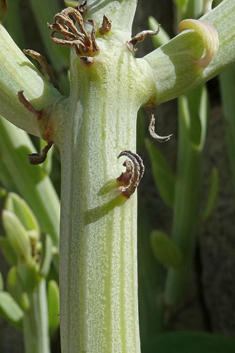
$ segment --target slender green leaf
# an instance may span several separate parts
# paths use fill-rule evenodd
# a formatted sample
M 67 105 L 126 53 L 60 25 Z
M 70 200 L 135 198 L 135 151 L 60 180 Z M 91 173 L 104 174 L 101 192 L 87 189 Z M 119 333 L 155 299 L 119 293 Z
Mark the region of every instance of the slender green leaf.
M 7 238 L 12 247 L 15 251 L 17 253 L 18 257 L 24 259 L 28 264 L 32 260 L 31 251 L 31 247 L 30 240 L 25 228 L 24 227 L 20 221 L 17 216 L 15 216 L 12 212 L 5 210 L 3 210 L 2 218 L 4 229 L 6 233 Z
M 13 267 L 9 270 L 7 278 L 7 290 L 9 293 L 14 299 L 23 311 L 26 312 L 29 308 L 29 300 L 28 296 L 26 292 L 24 292 L 18 273 L 17 268 Z
M 14 266 L 13 268 L 12 266 L 8 273 L 7 278 L 7 290 L 11 295 L 20 307 L 23 309 L 21 305 L 22 305 L 22 301 L 23 289 L 21 284 L 19 278 L 17 271 L 17 268 Z
M 201 85 L 203 86 L 198 87 L 192 91 L 180 97 L 179 100 L 181 119 L 183 119 L 184 127 L 187 132 L 188 137 L 190 141 L 196 148 L 201 149 L 204 145 L 206 136 L 208 120 L 208 109 L 209 103 L 207 90 L 205 85 Z
M 202 153 L 206 137 L 208 116 L 208 97 L 206 87 L 199 87 L 183 96 L 179 97 L 179 138 L 178 155 L 177 180 L 175 190 L 174 215 L 174 219 L 171 236 L 173 241 L 180 248 L 184 255 L 184 266 L 179 269 L 169 268 L 165 285 L 164 298 L 166 305 L 174 305 L 180 298 L 184 291 L 185 287 L 191 268 L 194 254 L 196 237 L 199 221 L 200 192 L 201 190 L 201 171 Z
M 24 293 L 25 291 L 28 295 L 29 294 L 33 293 L 38 284 L 42 281 L 42 277 L 39 274 L 39 266 L 37 263 L 33 262 L 29 264 L 24 261 L 20 259 L 21 260 L 18 260 L 17 268 L 17 272 L 19 277 L 19 280 L 22 286 L 23 290 Z
M 64 2 L 65 2 L 66 7 L 71 7 L 75 8 L 79 3 L 79 1 L 72 0 L 68 1 L 65 0 Z
M 3 169 L 8 171 L 8 174 L 17 189 L 17 193 L 24 197 L 24 198 L 35 215 L 40 225 L 42 231 L 51 235 L 54 245 L 58 247 L 59 235 L 59 210 L 60 206 L 58 197 L 51 182 L 50 178 L 45 175 L 40 165 L 33 166 L 28 163 L 27 154 L 35 153 L 35 149 L 27 134 L 23 131 L 17 128 L 6 120 L 0 117 L 0 150 L 2 154 L 3 162 Z
M 3 291 L 4 289 L 4 283 L 3 278 L 1 272 L 0 273 L 0 291 Z
M 188 0 L 174 0 L 174 2 L 179 9 L 179 10 L 183 11 L 187 4 Z
M 46 284 L 43 278 L 34 289 L 33 292 L 27 293 L 28 297 L 27 299 L 30 309 L 25 312 L 23 323 L 24 331 L 24 335 L 25 353 L 50 353 L 50 344 L 49 339 L 48 320 L 47 305 L 46 290 Z
M 4 318 L 14 326 L 19 329 L 22 329 L 22 322 L 24 314 L 22 310 L 9 293 L 5 292 L 0 292 L 0 316 L 4 317 Z
M 159 191 L 162 198 L 168 206 L 173 207 L 174 203 L 175 176 L 174 175 L 171 169 L 163 156 L 154 146 L 148 139 L 146 142 L 146 147 L 149 153 L 151 160 L 152 164 L 152 168 L 154 179 Z
M 59 301 L 59 288 L 57 284 L 54 280 L 50 280 L 48 284 L 47 294 L 48 310 L 48 317 L 49 327 L 50 337 L 54 333 L 57 328 L 58 328 L 60 320 L 59 315 L 60 310 Z
M 52 258 L 52 242 L 50 236 L 46 234 L 42 236 L 42 248 L 40 256 L 40 266 L 39 273 L 42 277 L 46 277 L 48 274 L 50 269 Z
M 154 36 L 152 36 L 152 41 L 155 48 L 157 48 L 161 46 L 162 45 L 166 44 L 170 39 L 170 38 L 166 31 L 161 27 L 160 26 L 160 30 L 158 34 Z M 150 16 L 148 20 L 148 24 L 150 29 L 154 31 L 157 31 L 159 26 L 159 24 L 154 17 Z
M 23 292 L 21 298 L 21 303 L 20 307 L 22 308 L 24 312 L 27 312 L 28 311 L 30 307 L 30 303 L 28 294 L 25 292 Z
M 212 213 L 215 206 L 216 201 L 218 196 L 219 182 L 219 176 L 218 171 L 214 168 L 211 173 L 210 189 L 209 190 L 208 197 L 204 213 L 203 214 L 201 221 L 203 222 L 207 220 L 210 216 Z
M 0 236 L 0 246 L 2 250 L 4 256 L 9 263 L 10 265 L 15 266 L 17 263 L 17 257 L 16 253 L 11 246 L 9 240 L 4 236 Z
M 21 197 L 14 193 L 9 193 L 5 203 L 4 208 L 5 209 L 11 212 L 16 215 L 24 227 L 27 231 L 35 230 L 38 235 L 38 237 L 40 232 L 38 223 L 33 213 L 27 204 Z
M 0 188 L 0 198 L 5 198 L 7 196 L 7 192 L 6 189 L 5 189 L 1 187 Z
M 164 233 L 159 231 L 153 231 L 151 234 L 150 240 L 151 240 L 152 249 L 156 258 L 163 266 L 170 267 L 177 269 L 181 268 L 184 262 L 184 258 L 182 253 L 178 246 Z

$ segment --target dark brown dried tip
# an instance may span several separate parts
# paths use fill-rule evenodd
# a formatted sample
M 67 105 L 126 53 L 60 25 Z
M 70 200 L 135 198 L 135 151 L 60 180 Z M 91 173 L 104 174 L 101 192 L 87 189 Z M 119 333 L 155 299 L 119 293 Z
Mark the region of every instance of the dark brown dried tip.
M 31 104 L 24 96 L 23 94 L 24 90 L 20 90 L 19 92 L 18 90 L 18 96 L 19 100 L 25 107 L 25 108 L 37 118 L 37 120 L 41 120 L 43 116 L 43 110 L 36 110 Z
M 110 31 L 111 30 L 112 22 L 113 21 L 109 20 L 104 14 L 103 19 L 103 20 L 101 28 L 100 27 L 99 32 L 103 35 Z
M 41 154 L 38 153 L 28 154 L 29 163 L 33 165 L 37 165 L 42 163 L 46 160 L 47 154 L 47 153 L 52 146 L 54 142 L 52 141 L 48 141 L 47 145 L 44 147 Z
M 151 136 L 159 142 L 163 143 L 168 141 L 168 139 L 169 141 L 172 135 L 173 137 L 173 134 L 171 134 L 167 136 L 160 136 L 155 133 L 155 119 L 153 111 L 149 110 L 151 111 L 148 111 L 148 113 L 150 116 L 149 132 Z
M 88 56 L 93 56 L 99 54 L 99 49 L 95 37 L 96 31 L 96 27 L 95 22 L 91 19 L 87 19 L 92 25 L 91 36 L 87 33 L 84 25 L 83 14 L 85 10 L 86 1 L 84 2 L 75 8 L 69 7 L 56 14 L 54 17 L 54 24 L 48 24 L 48 27 L 52 30 L 51 37 L 52 41 L 57 45 L 73 47 L 75 48 L 77 55 Z M 55 33 L 57 33 L 64 38 L 59 38 L 55 37 Z M 77 25 L 76 27 L 75 22 Z
M 118 188 L 118 189 L 122 194 L 124 196 L 128 198 L 130 198 L 135 191 L 139 184 L 143 176 L 145 168 L 143 162 L 143 161 L 139 155 L 127 150 L 122 152 L 121 152 L 118 157 L 119 158 L 122 156 L 127 156 L 131 161 L 131 162 L 127 160 L 122 164 L 126 167 L 126 171 L 120 175 L 116 180 L 123 185 Z
M 160 25 L 159 24 L 157 31 L 147 30 L 143 31 L 139 33 L 130 40 L 131 41 L 126 42 L 126 45 L 130 51 L 138 50 L 134 48 L 135 47 L 137 43 L 143 41 L 147 36 L 151 36 L 156 35 L 159 33 L 160 29 Z

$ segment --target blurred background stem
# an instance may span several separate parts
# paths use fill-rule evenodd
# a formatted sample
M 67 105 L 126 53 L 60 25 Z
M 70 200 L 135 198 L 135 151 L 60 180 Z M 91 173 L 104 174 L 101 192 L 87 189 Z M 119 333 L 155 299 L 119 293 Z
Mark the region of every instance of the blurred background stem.
M 206 87 L 204 85 L 184 96 L 182 96 L 178 99 L 179 107 L 179 129 L 177 179 L 175 189 L 174 216 L 172 234 L 172 239 L 178 247 L 182 250 L 184 257 L 184 263 L 181 269 L 176 269 L 170 268 L 167 275 L 165 291 L 165 301 L 167 305 L 174 305 L 180 298 L 184 289 L 190 272 L 194 254 L 196 236 L 199 223 L 199 208 L 201 185 L 201 170 L 202 152 L 205 140 L 208 112 L 208 100 Z
M 2 167 L 0 170 L 0 178 L 8 184 L 14 184 L 17 192 L 22 195 L 33 211 L 40 224 L 42 231 L 50 235 L 54 246 L 58 249 L 59 243 L 59 226 L 60 204 L 58 196 L 48 175 L 45 174 L 42 166 L 33 166 L 29 164 L 27 154 L 35 152 L 35 148 L 25 131 L 19 129 L 0 116 L 0 158 Z M 58 272 L 59 258 L 58 251 L 54 254 L 53 261 Z M 10 179 L 7 179 L 7 175 L 10 175 Z
M 50 353 L 50 346 L 48 324 L 48 312 L 47 307 L 46 286 L 46 282 L 43 278 L 34 289 L 32 292 L 28 293 L 29 303 L 29 309 L 25 313 L 23 321 L 23 325 L 25 348 L 25 353 Z
M 196 236 L 199 222 L 199 213 L 201 182 L 201 169 L 202 153 L 205 141 L 208 118 L 208 99 L 206 86 L 203 85 L 189 93 L 178 98 L 178 112 L 179 126 L 178 151 L 177 180 L 175 186 L 174 215 L 172 233 L 172 239 L 181 250 L 184 257 L 184 263 L 181 269 L 170 268 L 167 275 L 165 290 L 165 303 L 170 306 L 176 304 L 180 299 L 184 291 L 190 272 L 193 260 L 195 249 Z M 203 1 L 195 0 L 189 0 L 183 8 L 177 6 L 177 17 L 180 22 L 185 18 L 198 18 L 203 12 Z

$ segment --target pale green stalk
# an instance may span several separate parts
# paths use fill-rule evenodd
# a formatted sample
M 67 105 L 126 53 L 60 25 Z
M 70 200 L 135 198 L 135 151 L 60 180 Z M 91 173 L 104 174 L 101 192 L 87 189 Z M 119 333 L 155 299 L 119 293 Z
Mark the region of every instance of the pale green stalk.
M 138 317 L 137 284 L 137 241 L 136 237 L 137 215 L 136 193 L 129 201 L 120 195 L 114 181 L 114 190 L 106 194 L 98 193 L 107 182 L 112 183 L 122 170 L 122 163 L 116 159 L 120 152 L 124 150 L 135 151 L 136 141 L 136 114 L 140 104 L 149 99 L 140 92 L 151 92 L 152 85 L 150 81 L 144 88 L 143 73 L 148 74 L 148 67 L 133 58 L 132 54 L 114 38 L 110 37 L 107 41 L 99 40 L 101 50 L 98 68 L 86 68 L 77 65 L 78 58 L 73 55 L 71 66 L 72 70 L 71 77 L 72 95 L 68 101 L 61 101 L 54 113 L 57 123 L 59 111 L 63 113 L 58 129 L 64 124 L 63 131 L 55 140 L 60 149 L 62 166 L 62 207 L 60 253 L 61 335 L 63 352 L 118 352 L 123 353 L 140 352 Z M 75 96 L 80 96 L 80 101 L 75 100 Z
M 46 286 L 46 280 L 42 279 L 31 292 L 28 293 L 29 305 L 29 309 L 25 312 L 23 320 L 24 343 L 25 345 L 25 353 L 50 353 L 50 346 L 48 324 L 48 311 L 47 307 Z

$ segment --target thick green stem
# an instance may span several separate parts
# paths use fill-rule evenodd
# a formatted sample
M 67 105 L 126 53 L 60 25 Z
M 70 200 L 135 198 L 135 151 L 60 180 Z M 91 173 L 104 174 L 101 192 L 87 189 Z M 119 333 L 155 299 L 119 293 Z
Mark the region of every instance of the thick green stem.
M 99 195 L 99 191 L 105 183 L 111 181 L 121 173 L 121 164 L 117 159 L 118 154 L 124 149 L 135 150 L 135 127 L 128 129 L 129 121 L 124 117 L 135 118 L 133 108 L 122 110 L 117 114 L 102 114 L 100 110 L 107 109 L 107 104 L 99 104 L 97 99 L 98 116 L 91 116 L 91 109 L 85 106 L 80 129 L 76 120 L 71 125 L 67 135 L 67 141 L 71 141 L 61 153 L 62 165 L 62 202 L 60 275 L 62 352 L 80 352 L 87 351 L 92 353 L 117 352 L 139 352 L 138 312 L 137 291 L 137 255 L 136 236 L 137 210 L 136 195 L 126 201 L 124 197 L 117 194 L 117 189 L 106 195 Z M 120 122 L 119 129 L 115 128 L 115 120 Z
M 54 113 L 54 129 L 61 130 L 59 140 L 55 140 L 60 149 L 62 165 L 62 202 L 60 260 L 61 325 L 62 352 L 67 353 L 83 352 L 96 353 L 136 353 L 140 352 L 138 313 L 137 286 L 137 209 L 136 193 L 129 200 L 119 194 L 116 179 L 123 170 L 122 161 L 116 158 L 122 150 L 136 151 L 136 117 L 139 106 L 151 98 L 153 82 L 148 80 L 145 86 L 143 77 L 149 74 L 149 68 L 144 62 L 134 59 L 132 54 L 123 43 L 110 36 L 108 40 L 99 40 L 100 53 L 91 67 L 83 67 L 78 57 L 72 57 L 71 72 L 71 98 L 59 100 Z M 61 125 L 58 120 L 62 111 Z M 59 134 L 54 131 L 56 138 Z
M 25 353 L 50 353 L 49 337 L 48 332 L 48 313 L 47 308 L 46 287 L 46 283 L 44 279 L 42 279 L 32 292 L 28 293 L 29 303 L 29 310 L 25 313 L 23 321 L 23 326 L 25 345 Z

